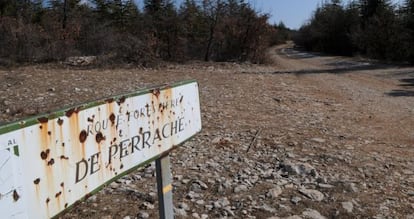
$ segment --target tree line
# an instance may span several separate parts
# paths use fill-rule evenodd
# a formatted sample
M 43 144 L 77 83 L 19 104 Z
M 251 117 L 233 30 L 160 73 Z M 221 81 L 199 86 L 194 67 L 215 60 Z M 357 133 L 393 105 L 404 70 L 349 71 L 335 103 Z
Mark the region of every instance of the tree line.
M 339 0 L 329 0 L 318 7 L 309 21 L 309 22 L 302 26 L 295 38 L 295 42 L 306 49 L 312 51 L 324 52 L 341 55 L 363 55 L 371 58 L 392 61 L 398 61 L 414 63 L 414 0 L 405 0 L 402 5 L 395 5 L 389 0 L 354 0 L 345 5 Z
M 132 0 L 3 0 L 0 3 L 0 64 L 7 61 L 16 62 L 47 62 L 64 60 L 71 56 L 98 56 L 102 59 L 109 62 L 124 62 L 142 65 L 148 65 L 158 60 L 179 61 L 194 59 L 209 61 L 249 61 L 259 63 L 266 61 L 265 51 L 270 45 L 283 42 L 290 37 L 289 30 L 282 23 L 278 25 L 272 25 L 268 24 L 269 15 L 257 12 L 251 5 L 243 0 L 185 0 L 178 6 L 171 0 L 144 0 L 144 4 L 141 8 Z

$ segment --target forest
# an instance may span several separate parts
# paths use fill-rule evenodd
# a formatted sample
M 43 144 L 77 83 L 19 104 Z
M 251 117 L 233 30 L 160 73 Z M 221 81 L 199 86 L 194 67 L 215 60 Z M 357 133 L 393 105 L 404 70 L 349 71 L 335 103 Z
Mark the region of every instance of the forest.
M 361 56 L 379 60 L 414 63 L 414 0 L 406 0 L 401 4 L 396 4 L 389 0 L 355 0 L 351 1 L 331 0 L 322 1 L 309 20 L 296 32 L 288 29 L 283 23 L 269 24 L 270 15 L 258 11 L 245 0 L 185 0 L 180 4 L 172 0 L 144 0 L 143 5 L 137 5 L 135 0 L 1 0 L 0 5 L 0 65 L 6 65 L 24 63 L 41 63 L 63 61 L 70 57 L 85 56 L 96 56 L 100 63 L 110 64 L 123 63 L 146 66 L 154 65 L 161 61 L 182 62 L 190 60 L 219 61 L 230 61 L 260 63 L 267 63 L 266 51 L 270 46 L 283 43 L 292 37 L 297 45 L 309 51 L 322 52 L 336 55 Z
M 323 2 L 316 10 L 313 15 L 307 23 L 301 27 L 298 33 L 295 37 L 296 44 L 307 50 L 312 51 L 341 55 L 358 55 L 380 60 L 397 62 L 414 63 L 414 0 L 406 0 L 401 4 L 394 4 L 389 0 L 355 0 L 345 4 L 339 0 L 331 0 Z
M 290 32 L 283 23 L 277 24 L 269 24 L 269 15 L 257 11 L 248 3 L 242 0 L 186 0 L 180 5 L 171 0 L 145 0 L 143 5 L 139 7 L 133 0 L 1 0 L 0 4 L 0 65 L 6 65 L 16 63 L 40 63 L 61 61 L 74 56 L 97 56 L 101 63 L 129 63 L 145 66 L 153 65 L 160 60 L 178 62 L 189 60 L 220 61 L 249 61 L 253 63 L 266 63 L 266 50 L 269 46 L 284 42 L 290 37 Z

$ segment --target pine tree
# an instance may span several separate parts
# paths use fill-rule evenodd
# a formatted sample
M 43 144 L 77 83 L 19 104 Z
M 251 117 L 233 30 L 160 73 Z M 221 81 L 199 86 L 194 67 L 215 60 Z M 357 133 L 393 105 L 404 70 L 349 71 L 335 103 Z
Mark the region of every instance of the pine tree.
M 359 46 L 362 51 L 371 57 L 379 59 L 394 59 L 392 54 L 395 50 L 395 43 L 392 41 L 396 32 L 397 25 L 394 10 L 389 0 L 363 0 L 361 5 L 362 25 L 359 43 Z
M 205 17 L 203 15 L 201 7 L 197 4 L 195 0 L 185 0 L 180 7 L 179 12 L 180 21 L 182 24 L 182 36 L 185 40 L 184 47 L 185 53 L 187 57 L 192 57 L 198 59 L 203 59 L 204 57 L 200 51 L 203 51 L 205 47 L 205 43 L 207 40 L 208 32 L 209 32 Z
M 59 15 L 62 29 L 66 29 L 68 22 L 68 20 L 71 15 L 76 9 L 78 6 L 80 2 L 80 0 L 50 0 L 49 2 L 49 6 L 50 4 L 52 10 L 53 10 Z
M 110 1 L 108 6 L 109 10 L 109 14 L 112 20 L 113 20 L 113 24 L 112 25 L 116 27 L 122 31 L 126 31 L 134 26 L 136 20 L 138 19 L 139 15 L 138 7 L 136 5 L 133 0 L 115 0 L 111 2 Z
M 177 12 L 173 3 L 171 0 L 144 0 L 144 10 L 146 18 L 146 22 L 147 30 L 153 34 L 156 39 L 153 39 L 154 43 L 153 47 L 156 55 L 160 57 L 167 59 L 172 59 L 178 54 L 178 50 L 179 40 L 178 38 L 180 30 L 180 25 Z
M 414 63 L 414 44 L 413 46 L 414 38 L 414 0 L 406 0 L 404 4 L 404 19 L 403 23 L 405 30 L 406 37 L 404 46 L 407 50 L 407 59 L 412 63 Z

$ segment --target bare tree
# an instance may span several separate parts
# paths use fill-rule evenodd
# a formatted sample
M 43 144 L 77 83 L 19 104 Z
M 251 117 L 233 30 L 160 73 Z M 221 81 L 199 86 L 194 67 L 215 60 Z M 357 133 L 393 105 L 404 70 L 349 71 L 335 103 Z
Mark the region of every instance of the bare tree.
M 206 17 L 209 28 L 209 32 L 207 41 L 207 45 L 205 51 L 204 59 L 205 61 L 209 61 L 210 59 L 212 46 L 213 44 L 216 31 L 219 20 L 221 19 L 225 4 L 222 0 L 203 0 L 203 8 L 204 16 Z

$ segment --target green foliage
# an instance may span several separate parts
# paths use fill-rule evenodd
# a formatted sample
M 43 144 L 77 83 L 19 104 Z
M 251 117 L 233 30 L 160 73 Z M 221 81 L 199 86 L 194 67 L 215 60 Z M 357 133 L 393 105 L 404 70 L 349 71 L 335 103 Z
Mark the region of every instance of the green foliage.
M 295 41 L 307 50 L 324 52 L 343 55 L 351 55 L 357 53 L 365 55 L 372 58 L 386 60 L 410 61 L 413 62 L 414 53 L 412 48 L 413 36 L 413 14 L 412 12 L 413 0 L 407 0 L 402 10 L 398 10 L 389 0 L 360 0 L 351 2 L 345 6 L 341 5 L 339 1 L 332 1 L 323 5 L 316 10 L 310 22 L 301 27 Z
M 355 51 L 352 42 L 351 32 L 358 22 L 355 18 L 357 16 L 354 10 L 350 9 L 346 10 L 340 5 L 338 1 L 333 1 L 322 6 L 316 10 L 310 22 L 302 27 L 299 31 L 299 37 L 296 39 L 297 43 L 303 46 L 308 50 L 324 52 L 343 55 L 350 55 Z
M 414 39 L 414 0 L 406 0 L 402 13 L 402 23 L 404 30 L 404 36 L 403 34 L 404 43 L 403 47 L 406 49 L 406 55 L 408 60 L 412 63 L 414 63 L 414 43 L 413 45 Z
M 182 50 L 187 58 L 204 59 L 204 54 L 200 52 L 205 50 L 205 40 L 207 37 L 209 32 L 209 28 L 206 17 L 204 15 L 201 6 L 197 4 L 195 0 L 187 0 L 180 6 L 179 13 L 179 19 L 182 23 L 181 24 L 182 38 L 184 41 Z

